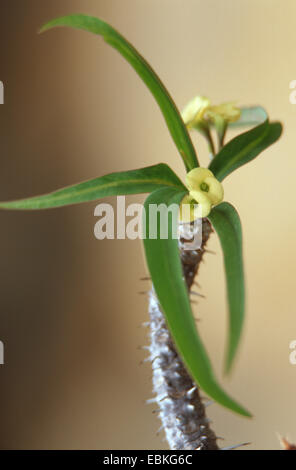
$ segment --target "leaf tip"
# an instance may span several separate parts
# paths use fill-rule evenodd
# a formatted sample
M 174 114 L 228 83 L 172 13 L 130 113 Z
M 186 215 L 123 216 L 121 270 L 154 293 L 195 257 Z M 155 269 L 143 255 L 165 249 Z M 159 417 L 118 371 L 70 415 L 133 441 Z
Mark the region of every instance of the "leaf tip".
M 283 132 L 283 124 L 281 122 L 277 121 L 271 124 L 272 125 L 276 128 L 277 132 L 277 138 L 278 140 L 281 136 Z
M 253 418 L 252 412 L 251 414 L 248 410 L 244 409 L 243 408 L 243 413 L 240 413 L 245 417 L 251 419 Z
M 224 363 L 224 375 L 229 375 L 232 371 L 234 363 L 235 355 L 235 353 L 236 351 L 232 349 L 234 348 L 229 347 L 227 352 L 226 355 Z
M 39 34 L 41 34 L 54 27 L 54 25 L 52 25 L 52 21 L 51 21 L 49 22 L 48 22 L 42 25 L 38 31 L 36 32 Z
M 226 352 L 224 364 L 224 376 L 228 375 L 232 372 L 237 352 L 239 344 L 241 332 L 240 332 L 233 342 L 233 345 L 231 341 Z
M 253 418 L 253 416 L 251 412 L 250 412 L 244 407 L 236 402 L 234 407 L 229 408 L 236 413 L 244 417 L 249 418 Z
M 70 26 L 72 25 L 68 23 L 72 21 L 74 24 L 75 19 L 81 18 L 82 15 L 71 14 L 71 15 L 60 17 L 55 18 L 47 22 L 42 25 L 38 32 L 40 34 L 56 27 L 63 26 Z

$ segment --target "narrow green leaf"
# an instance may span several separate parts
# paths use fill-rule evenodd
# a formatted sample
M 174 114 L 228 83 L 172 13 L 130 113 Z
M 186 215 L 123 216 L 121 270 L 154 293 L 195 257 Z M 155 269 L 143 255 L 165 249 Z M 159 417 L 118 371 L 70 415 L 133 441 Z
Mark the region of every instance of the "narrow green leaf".
M 219 181 L 221 181 L 233 171 L 252 160 L 268 147 L 278 140 L 282 132 L 282 126 L 279 122 L 271 123 L 265 121 L 264 123 L 236 137 L 226 144 L 210 163 L 209 168 L 214 174 Z
M 157 239 L 144 238 L 144 244 L 147 263 L 155 290 L 168 324 L 169 328 L 178 350 L 193 378 L 204 391 L 208 395 L 220 404 L 233 411 L 245 416 L 250 416 L 249 412 L 227 395 L 216 381 L 209 358 L 197 331 L 183 275 L 178 246 L 178 240 L 174 239 L 171 232 L 167 239 L 161 239 L 159 228 Z M 171 188 L 164 188 L 152 193 L 145 202 L 146 222 L 146 235 L 149 234 L 149 207 L 153 204 L 164 204 L 168 207 L 172 204 L 179 204 L 185 193 Z
M 224 202 L 212 209 L 208 217 L 219 237 L 223 252 L 227 287 L 227 294 L 229 310 L 229 335 L 226 359 L 226 372 L 229 372 L 237 350 L 243 327 L 245 307 L 245 292 L 242 247 L 242 230 L 239 215 L 233 206 L 226 202 Z
M 11 209 L 30 210 L 51 208 L 91 201 L 108 196 L 147 193 L 164 186 L 168 186 L 181 190 L 185 189 L 182 183 L 168 165 L 164 164 L 157 165 L 148 167 L 141 169 L 115 173 L 110 174 L 55 191 L 49 194 L 34 197 L 15 201 L 0 203 L 0 209 Z
M 250 107 L 242 107 L 240 108 L 241 112 L 241 116 L 239 120 L 232 122 L 231 122 L 227 125 L 231 128 L 252 126 L 256 126 L 262 123 L 268 119 L 268 116 L 266 111 L 263 107 L 259 106 L 254 106 Z
M 184 162 L 187 170 L 190 170 L 195 167 L 199 166 L 195 150 L 185 125 L 175 104 L 162 82 L 150 66 L 146 61 L 129 42 L 107 23 L 97 18 L 78 14 L 80 15 L 71 15 L 55 19 L 49 22 L 42 27 L 41 32 L 45 31 L 58 26 L 65 26 L 84 30 L 99 35 L 103 36 L 104 40 L 114 48 L 128 61 L 145 83 L 155 98 L 162 112 L 171 135 Z

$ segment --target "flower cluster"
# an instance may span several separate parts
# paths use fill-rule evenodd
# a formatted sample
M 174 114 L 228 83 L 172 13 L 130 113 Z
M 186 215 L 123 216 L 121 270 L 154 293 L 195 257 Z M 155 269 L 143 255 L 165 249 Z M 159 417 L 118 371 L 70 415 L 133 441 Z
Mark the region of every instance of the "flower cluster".
M 182 117 L 185 123 L 188 128 L 197 128 L 202 125 L 206 123 L 210 123 L 215 124 L 220 121 L 222 121 L 228 124 L 228 123 L 237 121 L 241 117 L 241 112 L 239 108 L 235 106 L 235 102 L 229 102 L 214 106 L 213 106 L 208 98 L 200 96 L 196 96 L 194 99 L 189 102 L 185 108 L 182 113 Z
M 186 185 L 190 193 L 184 197 L 180 209 L 180 219 L 184 222 L 192 221 L 199 217 L 204 217 L 208 216 L 213 206 L 218 204 L 223 201 L 224 193 L 223 186 L 215 177 L 209 169 L 198 167 L 189 172 L 186 177 Z M 185 205 L 189 205 L 190 209 L 189 213 L 185 210 Z

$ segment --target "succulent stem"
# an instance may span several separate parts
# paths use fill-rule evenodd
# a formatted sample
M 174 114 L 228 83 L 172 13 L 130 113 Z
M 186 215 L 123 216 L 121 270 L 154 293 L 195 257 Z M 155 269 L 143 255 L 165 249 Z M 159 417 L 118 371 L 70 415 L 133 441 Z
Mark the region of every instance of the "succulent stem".
M 169 446 L 173 450 L 219 450 L 215 433 L 211 430 L 209 421 L 205 413 L 206 405 L 202 400 L 198 387 L 192 380 L 183 363 L 176 349 L 157 299 L 152 288 L 149 297 L 150 333 L 150 356 L 153 372 L 153 389 L 156 396 L 155 400 Z M 187 239 L 180 237 L 179 243 L 181 260 L 188 289 L 190 291 L 196 275 L 205 250 L 205 246 L 212 231 L 211 225 L 207 219 L 203 219 L 202 247 L 198 250 L 185 250 Z

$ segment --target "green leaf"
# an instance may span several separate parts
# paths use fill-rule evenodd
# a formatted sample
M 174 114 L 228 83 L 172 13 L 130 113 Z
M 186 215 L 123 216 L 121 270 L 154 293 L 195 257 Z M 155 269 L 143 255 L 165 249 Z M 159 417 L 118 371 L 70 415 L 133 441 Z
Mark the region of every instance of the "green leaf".
M 45 209 L 91 201 L 108 196 L 147 193 L 164 186 L 172 187 L 181 190 L 185 189 L 182 183 L 168 165 L 164 164 L 157 165 L 148 167 L 141 169 L 115 173 L 110 174 L 81 183 L 44 195 L 15 201 L 0 203 L 0 208 L 7 209 L 17 209 L 26 210 Z
M 242 230 L 239 215 L 233 206 L 226 202 L 224 202 L 212 209 L 208 217 L 219 237 L 223 252 L 227 287 L 227 292 L 229 311 L 229 335 L 227 352 L 226 357 L 226 372 L 229 372 L 237 350 L 243 327 L 245 308 L 245 292 L 242 247 Z
M 226 144 L 210 163 L 209 168 L 214 174 L 219 181 L 221 181 L 233 171 L 252 160 L 268 147 L 278 140 L 282 132 L 282 126 L 279 122 L 271 123 L 265 121 L 264 123 L 236 137 Z
M 147 263 L 151 276 L 154 288 L 167 321 L 167 323 L 177 348 L 182 358 L 193 378 L 206 394 L 222 405 L 233 411 L 245 416 L 250 416 L 249 412 L 227 395 L 216 381 L 209 358 L 197 331 L 183 275 L 178 246 L 178 240 L 174 239 L 171 232 L 167 239 L 161 239 L 159 227 L 157 239 L 145 237 L 144 244 Z M 171 188 L 164 188 L 152 193 L 145 202 L 146 221 L 146 235 L 149 234 L 149 207 L 153 204 L 164 204 L 168 207 L 172 204 L 179 204 L 185 193 Z
M 230 128 L 235 127 L 233 128 L 239 127 L 256 126 L 262 123 L 268 119 L 268 116 L 266 111 L 263 107 L 259 106 L 254 106 L 250 107 L 244 107 L 240 108 L 241 112 L 241 116 L 240 119 L 234 122 L 230 122 L 228 125 Z
M 175 104 L 162 82 L 147 62 L 127 40 L 108 24 L 100 19 L 84 15 L 71 15 L 55 19 L 47 23 L 41 28 L 41 32 L 45 31 L 58 26 L 65 26 L 84 30 L 99 35 L 103 36 L 104 40 L 114 48 L 128 61 L 145 83 L 155 98 L 163 114 L 172 137 L 184 161 L 187 170 L 191 170 L 195 167 L 199 166 L 196 154 L 191 140 L 185 125 Z

